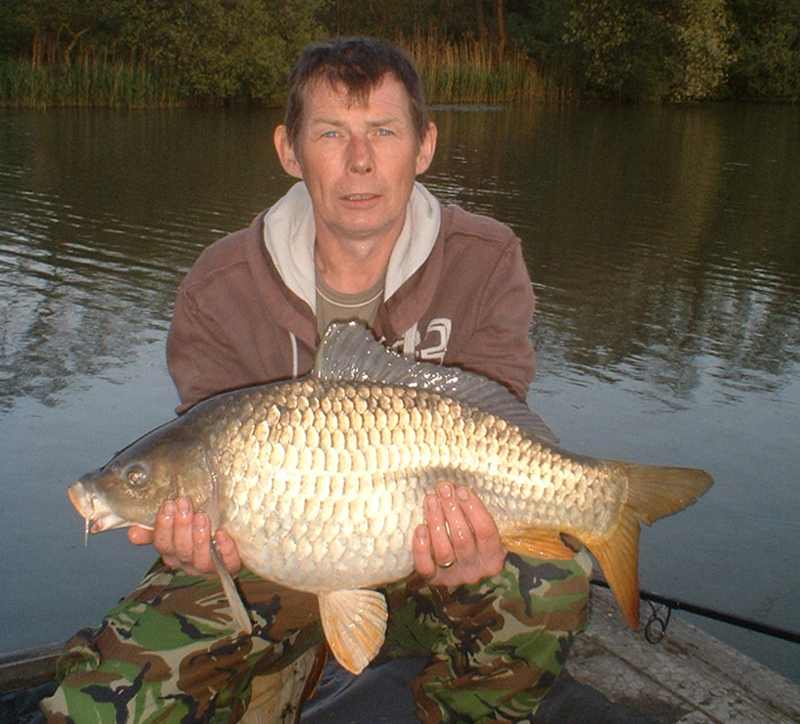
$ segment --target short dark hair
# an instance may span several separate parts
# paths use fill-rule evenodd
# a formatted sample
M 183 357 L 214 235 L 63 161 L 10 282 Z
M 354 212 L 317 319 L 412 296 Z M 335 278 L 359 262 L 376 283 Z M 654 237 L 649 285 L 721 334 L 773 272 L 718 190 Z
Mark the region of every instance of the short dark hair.
M 426 133 L 428 122 L 422 83 L 412 61 L 405 52 L 385 41 L 367 37 L 354 37 L 335 39 L 309 45 L 305 48 L 289 76 L 289 91 L 284 122 L 290 143 L 295 146 L 303 119 L 305 90 L 313 83 L 325 79 L 331 87 L 344 86 L 354 103 L 365 103 L 371 92 L 387 74 L 392 74 L 403 84 L 410 98 L 410 111 L 418 139 L 422 140 Z

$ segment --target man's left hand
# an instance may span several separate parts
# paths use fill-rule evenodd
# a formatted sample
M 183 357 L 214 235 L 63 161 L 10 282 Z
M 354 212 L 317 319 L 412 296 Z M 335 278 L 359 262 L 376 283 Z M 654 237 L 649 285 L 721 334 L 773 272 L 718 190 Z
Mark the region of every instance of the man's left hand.
M 413 540 L 413 552 L 416 571 L 434 585 L 454 586 L 476 583 L 484 578 L 496 575 L 502 570 L 506 555 L 498 530 L 493 518 L 476 495 L 466 487 L 457 487 L 448 482 L 442 482 L 437 487 L 436 493 L 429 493 L 425 499 L 426 524 L 416 527 Z

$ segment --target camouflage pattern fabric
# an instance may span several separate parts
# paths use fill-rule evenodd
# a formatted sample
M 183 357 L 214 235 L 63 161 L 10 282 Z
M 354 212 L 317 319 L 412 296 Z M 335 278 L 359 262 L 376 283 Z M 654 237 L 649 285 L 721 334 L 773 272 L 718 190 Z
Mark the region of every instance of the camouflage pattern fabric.
M 501 573 L 478 584 L 460 586 L 450 594 L 444 589 L 427 587 L 418 579 L 390 586 L 387 591 L 391 614 L 385 651 L 388 655 L 432 654 L 432 661 L 413 684 L 418 717 L 425 722 L 519 722 L 530 717 L 562 669 L 574 635 L 584 628 L 586 621 L 591 563 L 584 552 L 567 561 L 543 561 L 510 554 Z
M 247 709 L 253 677 L 278 671 L 323 640 L 316 596 L 286 589 L 243 571 L 238 581 L 255 625 L 252 636 L 240 636 L 233 626 L 225 597 L 216 579 L 170 571 L 159 563 L 151 569 L 138 588 L 107 615 L 99 629 L 80 630 L 69 642 L 58 667 L 59 689 L 41 704 L 48 722 L 91 722 L 237 722 Z M 521 722 L 532 714 L 562 668 L 573 636 L 585 626 L 591 564 L 584 552 L 571 560 L 545 561 L 510 554 L 501 573 L 478 584 L 461 586 L 449 592 L 414 576 L 385 588 L 390 610 L 389 625 L 381 658 L 431 654 L 431 662 L 412 685 L 419 718 L 426 722 Z

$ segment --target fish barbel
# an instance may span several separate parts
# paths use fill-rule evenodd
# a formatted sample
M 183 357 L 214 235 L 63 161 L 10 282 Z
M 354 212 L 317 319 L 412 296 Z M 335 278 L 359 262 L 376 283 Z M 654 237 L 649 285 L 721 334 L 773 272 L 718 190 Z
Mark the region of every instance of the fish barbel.
M 561 558 L 574 556 L 561 534 L 578 539 L 594 554 L 632 628 L 639 625 L 638 546 L 640 522 L 648 523 L 687 507 L 711 486 L 711 477 L 702 470 L 649 466 L 585 457 L 560 449 L 544 421 L 503 387 L 475 373 L 409 360 L 387 350 L 359 323 L 332 324 L 322 340 L 314 370 L 304 378 L 246 388 L 214 396 L 137 440 L 103 467 L 73 483 L 67 494 L 92 533 L 136 524 L 153 527 L 159 506 L 165 499 L 186 496 L 208 514 L 213 529 L 224 528 L 235 541 L 244 564 L 256 574 L 292 588 L 318 594 L 324 632 L 334 654 L 344 667 L 358 674 L 376 654 L 384 640 L 387 612 L 384 596 L 372 588 L 404 577 L 413 571 L 412 534 L 424 520 L 423 498 L 441 479 L 471 487 L 494 517 L 506 549 L 526 555 Z M 235 619 L 244 631 L 251 632 L 251 622 L 228 573 L 213 554 Z

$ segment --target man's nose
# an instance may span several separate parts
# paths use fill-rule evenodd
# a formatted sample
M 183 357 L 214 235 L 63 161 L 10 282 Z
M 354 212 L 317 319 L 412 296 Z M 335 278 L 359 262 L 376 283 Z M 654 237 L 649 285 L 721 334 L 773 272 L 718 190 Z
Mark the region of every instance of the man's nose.
M 350 138 L 348 146 L 348 165 L 351 172 L 360 174 L 372 172 L 374 163 L 371 145 L 367 139 L 355 135 Z

